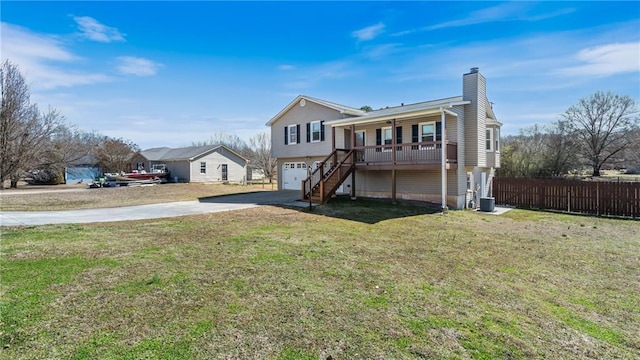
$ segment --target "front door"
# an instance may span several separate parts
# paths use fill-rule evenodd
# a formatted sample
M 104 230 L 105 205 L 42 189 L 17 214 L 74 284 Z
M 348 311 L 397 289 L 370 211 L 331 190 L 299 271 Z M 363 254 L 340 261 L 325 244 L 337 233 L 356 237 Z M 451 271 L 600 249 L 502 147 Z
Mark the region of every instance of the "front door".
M 222 181 L 228 181 L 228 168 L 227 164 L 223 164 L 221 165 L 221 169 L 222 175 L 221 173 Z
M 355 147 L 362 147 L 366 146 L 365 141 L 366 136 L 366 132 L 364 130 L 360 130 L 355 132 Z M 356 162 L 363 162 L 364 160 L 364 151 L 360 151 L 356 153 Z

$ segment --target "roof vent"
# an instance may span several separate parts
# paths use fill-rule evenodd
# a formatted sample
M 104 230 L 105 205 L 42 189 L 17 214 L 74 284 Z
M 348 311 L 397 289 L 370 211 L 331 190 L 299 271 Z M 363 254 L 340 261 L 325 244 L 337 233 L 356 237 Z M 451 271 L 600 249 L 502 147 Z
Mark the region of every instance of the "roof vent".
M 470 73 L 477 73 L 479 72 L 479 68 L 477 67 L 473 67 L 470 69 Z

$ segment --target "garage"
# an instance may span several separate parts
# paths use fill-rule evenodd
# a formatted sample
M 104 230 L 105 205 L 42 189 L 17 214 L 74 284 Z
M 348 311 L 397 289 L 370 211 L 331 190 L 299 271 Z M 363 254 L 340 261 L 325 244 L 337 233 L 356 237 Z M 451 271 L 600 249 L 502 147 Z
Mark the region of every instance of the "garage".
M 302 162 L 291 162 L 289 163 L 284 163 L 282 169 L 282 185 L 284 190 L 300 190 L 302 181 L 307 178 L 307 167 L 306 163 Z

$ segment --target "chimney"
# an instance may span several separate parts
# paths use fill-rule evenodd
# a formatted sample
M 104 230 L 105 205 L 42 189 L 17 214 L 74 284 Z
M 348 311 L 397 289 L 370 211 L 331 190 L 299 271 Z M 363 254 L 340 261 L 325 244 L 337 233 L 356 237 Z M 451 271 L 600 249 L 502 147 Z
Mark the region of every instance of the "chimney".
M 465 145 L 465 159 L 466 165 L 482 167 L 486 167 L 486 154 L 484 146 L 485 142 L 486 106 L 486 80 L 480 72 L 478 67 L 472 67 L 469 73 L 463 75 L 463 101 L 470 101 L 470 104 L 464 106 L 464 121 L 465 125 L 464 132 L 467 142 Z

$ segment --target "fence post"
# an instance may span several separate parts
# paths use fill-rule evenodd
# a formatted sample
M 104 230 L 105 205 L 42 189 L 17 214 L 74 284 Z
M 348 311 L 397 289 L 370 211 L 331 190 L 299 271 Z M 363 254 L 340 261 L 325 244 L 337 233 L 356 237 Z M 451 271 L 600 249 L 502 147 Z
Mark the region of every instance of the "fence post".
M 596 182 L 596 200 L 597 214 L 599 217 L 600 213 L 600 197 L 599 186 L 599 182 Z
M 571 212 L 571 192 L 570 187 L 567 192 L 567 204 L 568 212 Z

